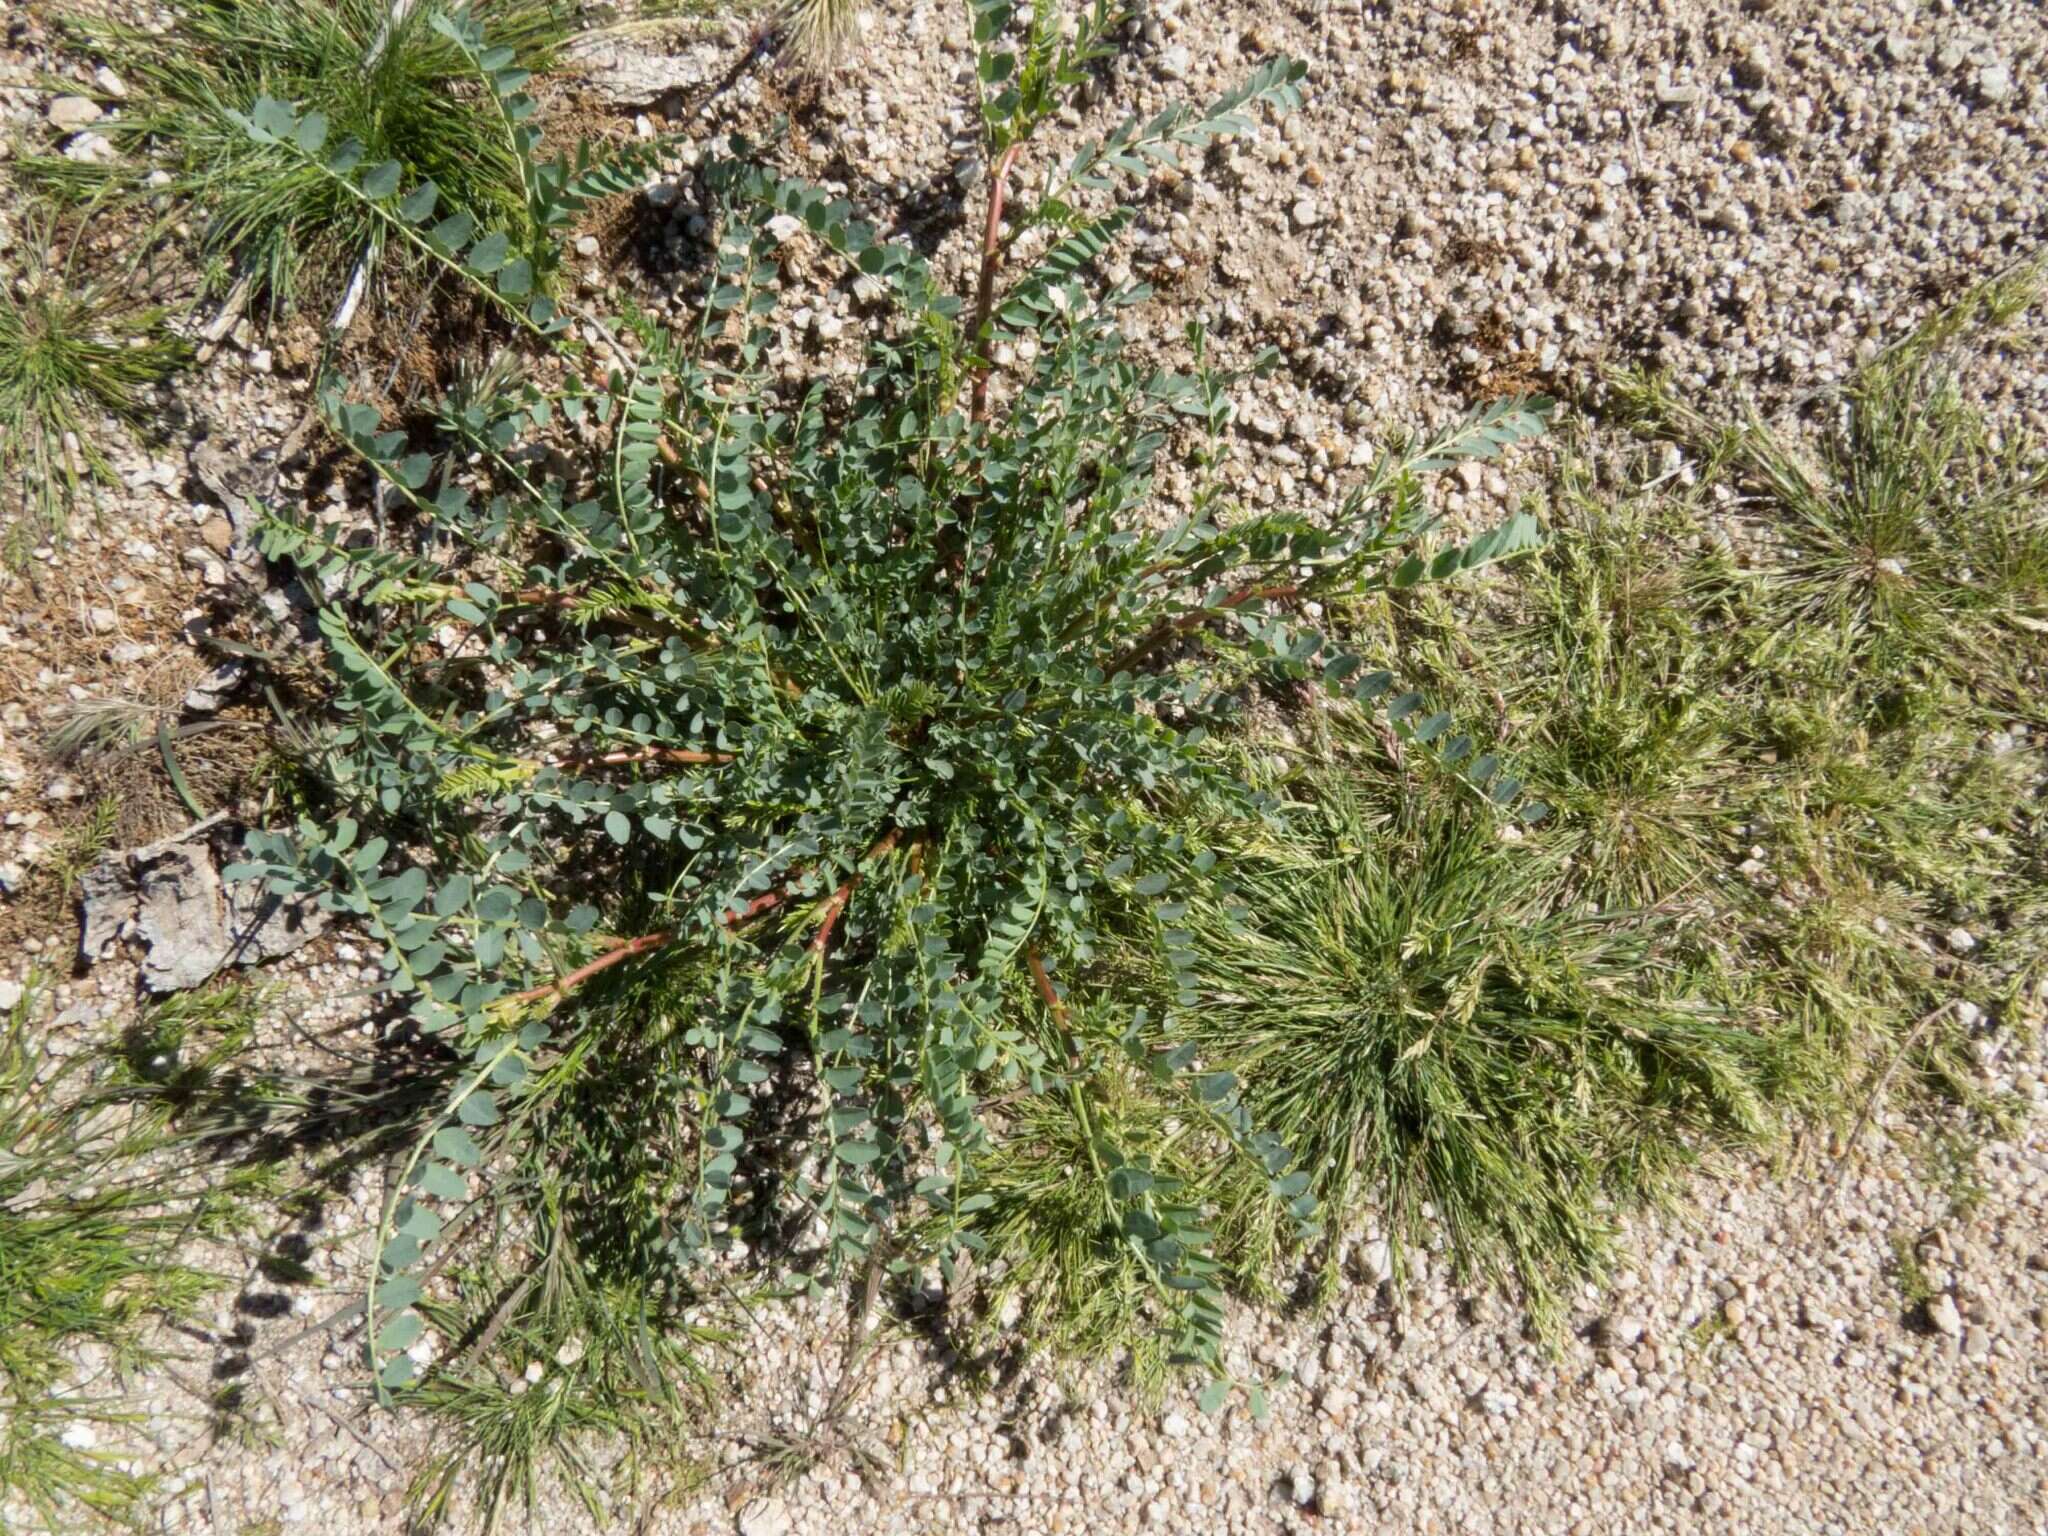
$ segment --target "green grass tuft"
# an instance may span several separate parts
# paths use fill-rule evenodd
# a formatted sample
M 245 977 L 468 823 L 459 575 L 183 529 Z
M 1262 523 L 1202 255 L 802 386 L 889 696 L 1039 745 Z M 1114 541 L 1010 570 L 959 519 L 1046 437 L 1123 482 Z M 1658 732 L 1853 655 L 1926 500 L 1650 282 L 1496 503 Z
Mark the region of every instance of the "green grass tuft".
M 341 299 L 359 261 L 372 268 L 384 257 L 385 223 L 326 177 L 273 146 L 260 145 L 232 117 L 266 95 L 327 117 L 330 143 L 359 140 L 365 165 L 396 160 L 408 187 L 431 179 L 444 212 L 466 211 L 483 227 L 520 229 L 525 207 L 519 165 L 461 50 L 433 29 L 434 5 L 415 5 L 396 17 L 386 0 L 192 0 L 167 31 L 111 21 L 79 21 L 85 43 L 121 73 L 132 93 L 125 111 L 103 127 L 133 166 L 168 171 L 170 193 L 198 208 L 204 219 L 201 255 L 250 280 L 253 298 L 275 315 L 302 302 L 332 305 Z M 559 0 L 486 0 L 473 8 L 496 44 L 514 48 L 523 67 L 543 63 L 571 26 L 571 8 Z
M 131 273 L 85 279 L 77 268 L 75 239 L 60 253 L 52 220 L 32 218 L 12 253 L 20 266 L 0 260 L 0 486 L 12 513 L 0 558 L 17 567 L 40 540 L 62 534 L 77 503 L 96 487 L 116 483 L 106 441 L 109 422 L 138 427 L 148 414 L 150 391 L 185 365 L 190 347 L 166 329 L 167 310 L 135 297 Z
M 1757 663 L 1797 668 L 1823 650 L 1829 661 L 1816 681 L 1848 686 L 1874 710 L 1897 710 L 1902 697 L 1924 689 L 1962 688 L 1986 703 L 2004 703 L 2039 715 L 2038 687 L 2048 625 L 2048 454 L 2022 434 L 1996 431 L 1970 403 L 1964 385 L 1965 367 L 2000 328 L 2036 299 L 2048 274 L 2048 258 L 2037 259 L 1985 286 L 1858 372 L 1834 399 L 1831 419 L 1809 445 L 1756 419 L 1726 428 L 1656 385 L 1632 384 L 1623 394 L 1663 429 L 1707 452 L 1715 465 L 1752 496 L 1773 541 L 1756 644 Z
M 978 1314 L 966 1332 L 976 1352 L 997 1352 L 1023 1344 L 1072 1361 L 1126 1358 L 1130 1383 L 1142 1401 L 1157 1402 L 1168 1380 L 1169 1341 L 1156 1310 L 1157 1277 L 1127 1233 L 1100 1147 L 1112 1146 L 1180 1182 L 1180 1198 L 1208 1202 L 1220 1198 L 1230 1157 L 1140 1074 L 1108 1068 L 1090 1074 L 1061 1095 L 1020 1100 L 1011 1111 L 1003 1139 L 976 1169 L 967 1200 L 987 1202 L 978 1229 L 985 1242 L 977 1271 Z M 1233 1265 L 1240 1288 L 1254 1288 L 1264 1279 L 1258 1266 Z M 1218 1256 L 1229 1263 L 1242 1255 L 1226 1251 Z
M 1562 1279 L 1598 1269 L 1616 1208 L 1657 1194 L 1697 1138 L 1759 1139 L 1770 1124 L 1760 1085 L 1772 1075 L 1772 1040 L 1693 1000 L 1695 980 L 1646 933 L 1609 918 L 1554 912 L 1542 859 L 1503 839 L 1490 821 L 1425 797 L 1391 805 L 1361 794 L 1340 766 L 1317 772 L 1290 843 L 1239 867 L 1240 912 L 1201 910 L 1192 920 L 1204 943 L 1200 995 L 1185 1023 L 1206 1059 L 1239 1073 L 1253 1117 L 1296 1149 L 1340 1228 L 1381 1220 L 1396 1244 L 1419 1244 L 1440 1231 L 1460 1272 L 1519 1283 L 1539 1322 L 1554 1322 Z
M 1681 543 L 1697 538 L 1684 507 L 1652 493 L 1605 502 L 1569 472 L 1559 493 L 1551 547 L 1520 576 L 1521 615 L 1491 648 L 1490 666 L 1517 727 L 1510 742 L 1518 763 L 1557 811 L 1550 846 L 1565 857 L 1562 884 L 1603 907 L 1650 906 L 1691 892 L 1720 864 L 1730 841 L 1731 721 L 1719 669 L 1726 643 L 1713 637 L 1730 622 L 1717 558 L 1685 554 Z
M 130 1468 L 137 1420 L 123 1399 L 127 1376 L 157 1357 L 150 1330 L 155 1321 L 186 1316 L 219 1282 L 175 1257 L 184 1219 L 135 1169 L 156 1143 L 150 1130 L 129 1128 L 75 1081 L 84 1068 L 45 1062 L 31 1044 L 29 1022 L 39 988 L 33 987 L 0 1028 L 0 1532 L 14 1531 L 9 1511 L 28 1513 L 24 1531 L 63 1531 L 89 1524 L 127 1525 L 139 1517 L 153 1479 Z
M 723 1336 L 689 1321 L 631 1271 L 601 1279 L 575 1250 L 567 1228 L 544 1212 L 525 1252 L 501 1251 L 458 1277 L 457 1298 L 422 1310 L 457 1350 L 451 1364 L 429 1376 L 416 1401 L 442 1424 L 437 1451 L 415 1477 L 410 1491 L 417 1515 L 435 1525 L 466 1504 L 480 1531 L 497 1531 L 516 1503 L 532 1517 L 545 1487 L 571 1490 L 600 1525 L 616 1515 L 619 1501 L 640 1493 L 657 1502 L 698 1482 L 703 1471 L 680 1444 L 687 1441 L 711 1391 L 702 1355 Z
M 782 9 L 783 23 L 791 49 L 802 62 L 815 67 L 825 68 L 843 62 L 852 49 L 858 34 L 858 7 L 850 0 L 790 0 Z

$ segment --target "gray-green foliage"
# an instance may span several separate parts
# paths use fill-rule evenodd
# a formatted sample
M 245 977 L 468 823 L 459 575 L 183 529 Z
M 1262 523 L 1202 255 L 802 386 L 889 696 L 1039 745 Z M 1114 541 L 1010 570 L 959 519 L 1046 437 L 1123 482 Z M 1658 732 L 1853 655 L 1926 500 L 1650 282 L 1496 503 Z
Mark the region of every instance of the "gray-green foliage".
M 1527 516 L 1465 544 L 1430 548 L 1424 477 L 1540 433 L 1548 403 L 1502 400 L 1431 440 L 1395 444 L 1334 517 L 1287 512 L 1225 522 L 1213 494 L 1170 524 L 1154 516 L 1154 464 L 1179 441 L 1210 444 L 1230 420 L 1230 385 L 1191 332 L 1192 372 L 1145 367 L 1124 350 L 1118 320 L 1145 290 L 1096 282 L 1089 262 L 1124 218 L 1081 201 L 1297 102 L 1300 66 L 1279 59 L 1215 105 L 1127 124 L 1074 159 L 1056 197 L 1014 211 L 1010 237 L 986 248 L 973 302 L 951 296 L 924 261 L 819 192 L 749 163 L 743 146 L 706 177 L 720 219 L 715 270 L 693 329 L 585 317 L 612 345 L 602 386 L 518 387 L 452 401 L 425 442 L 330 392 L 327 418 L 411 514 L 404 544 L 357 548 L 279 516 L 265 547 L 307 571 L 338 690 L 316 761 L 332 811 L 251 840 L 249 870 L 351 916 L 376 936 L 414 1019 L 466 1061 L 439 1122 L 406 1159 L 369 1298 L 380 1381 L 408 1380 L 420 1257 L 528 1112 L 525 1095 L 564 1055 L 670 1051 L 659 1089 L 681 1124 L 668 1186 L 640 1241 L 678 1269 L 769 1213 L 770 1191 L 812 1224 L 823 1271 L 974 1251 L 993 1198 L 972 1172 L 1012 1125 L 989 1101 L 1057 1095 L 1080 1102 L 1133 1072 L 1247 1166 L 1288 1223 L 1313 1223 L 1310 1177 L 1250 1114 L 1229 1072 L 1197 1071 L 1179 1011 L 1199 996 L 1194 903 L 1226 900 L 1235 873 L 1227 849 L 1192 845 L 1173 815 L 1196 794 L 1256 820 L 1267 808 L 1206 739 L 1250 677 L 1315 683 L 1384 708 L 1395 733 L 1451 767 L 1490 816 L 1521 788 L 1449 720 L 1298 618 L 1302 600 L 1409 589 L 1534 547 Z M 1220 1276 L 1203 1203 L 1104 1120 L 1084 1132 L 1101 1181 L 1099 1236 L 1130 1255 L 1174 1354 L 1222 1381 Z M 870 333 L 854 389 L 778 397 L 766 375 L 779 214 L 893 293 L 899 317 Z M 331 154 L 316 123 L 267 100 L 247 120 L 260 141 L 293 149 L 569 353 L 562 315 L 507 278 L 492 234 L 432 232 L 399 170 Z M 1049 6 L 1019 25 L 1006 4 L 976 8 L 990 150 L 1022 150 L 1101 44 L 1101 14 L 1066 41 Z M 1109 940 L 1156 955 L 1157 986 L 1116 988 L 1091 971 Z M 804 1141 L 767 1182 L 756 1125 L 794 1100 Z M 1048 225 L 1050 252 L 996 290 L 1009 239 Z M 1037 343 L 1013 377 L 991 380 L 994 342 L 1017 334 Z
M 84 174 L 125 184 L 147 167 L 167 176 L 163 191 L 196 213 L 201 249 L 250 283 L 253 297 L 274 312 L 306 302 L 329 307 L 406 248 L 350 188 L 287 150 L 247 131 L 241 113 L 259 96 L 291 101 L 302 118 L 328 124 L 332 143 L 355 142 L 368 165 L 396 164 L 410 188 L 433 184 L 443 217 L 459 215 L 504 232 L 514 257 L 532 262 L 544 287 L 554 228 L 535 199 L 534 104 L 522 89 L 526 70 L 541 65 L 571 26 L 570 9 L 554 0 L 483 0 L 460 11 L 429 3 L 395 7 L 386 0 L 197 0 L 179 8 L 176 25 L 164 31 L 113 18 L 76 17 L 84 44 L 116 66 L 130 87 L 125 111 L 105 124 L 124 157 L 106 169 L 84 173 L 67 161 L 42 162 L 33 173 L 67 185 Z M 491 27 L 493 46 L 483 45 L 478 23 Z M 479 111 L 479 86 L 490 106 Z

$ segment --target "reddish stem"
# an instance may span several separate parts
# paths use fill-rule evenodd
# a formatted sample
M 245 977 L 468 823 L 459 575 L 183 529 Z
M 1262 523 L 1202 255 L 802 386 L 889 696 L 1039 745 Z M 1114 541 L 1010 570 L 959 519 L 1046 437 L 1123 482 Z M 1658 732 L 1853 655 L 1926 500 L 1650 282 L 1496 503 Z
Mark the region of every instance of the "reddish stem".
M 1300 588 L 1294 584 L 1264 584 L 1252 583 L 1242 587 L 1227 596 L 1213 608 L 1198 609 L 1162 623 L 1112 661 L 1104 670 L 1111 676 L 1135 663 L 1174 635 L 1196 628 L 1221 612 L 1234 609 L 1256 599 L 1289 597 L 1297 594 Z
M 673 932 L 664 930 L 644 935 L 621 943 L 604 954 L 551 983 L 516 994 L 502 1000 L 506 1004 L 518 1005 L 552 996 L 561 998 L 592 977 L 619 963 L 672 942 L 675 936 Z
M 539 586 L 532 586 L 520 589 L 508 595 L 507 602 L 528 605 L 548 607 L 571 607 L 583 600 L 584 593 L 579 589 L 556 590 Z
M 499 999 L 499 1004 L 519 1005 L 550 997 L 562 997 L 596 975 L 617 964 L 673 942 L 677 936 L 672 930 L 663 930 L 620 941 L 611 941 L 604 953 L 553 982 Z M 823 952 L 840 915 L 862 877 L 857 871 L 828 898 L 820 928 L 810 944 L 815 954 Z M 789 886 L 757 896 L 737 912 L 727 912 L 720 917 L 722 926 L 736 926 L 780 904 L 788 893 Z M 891 829 L 869 850 L 863 862 L 880 857 L 896 846 L 900 829 Z
M 995 280 L 1001 257 L 1000 231 L 1008 176 L 1024 147 L 1020 141 L 1009 146 L 998 159 L 991 173 L 991 182 L 974 311 L 969 337 L 977 347 L 981 346 L 993 303 Z M 985 417 L 991 360 L 984 356 L 977 360 L 972 378 L 970 420 L 978 421 Z
M 1056 1022 L 1064 1029 L 1067 1023 L 1066 1009 L 1036 948 L 1031 946 L 1026 953 L 1027 963 L 1035 984 Z
M 557 761 L 557 767 L 616 765 L 656 761 L 692 765 L 720 765 L 737 761 L 736 754 L 703 752 L 699 750 L 657 747 L 598 754 L 571 754 Z
M 720 918 L 725 926 L 736 926 L 777 905 L 782 899 L 784 891 L 778 890 L 765 893 L 755 898 L 736 913 L 727 913 Z
M 551 996 L 563 997 L 589 979 L 614 965 L 673 942 L 676 936 L 673 931 L 663 930 L 626 940 L 609 940 L 603 954 L 555 981 L 502 999 L 502 1003 L 518 1005 Z M 736 926 L 776 906 L 783 898 L 784 892 L 778 889 L 756 897 L 740 910 L 723 914 L 720 920 L 725 926 Z
M 820 926 L 811 942 L 810 948 L 815 955 L 822 955 L 828 947 L 834 927 L 862 877 L 857 870 L 836 889 L 825 905 Z M 863 862 L 870 861 L 885 854 L 893 848 L 900 835 L 899 830 L 892 828 L 869 851 Z
M 1038 990 L 1056 1024 L 1066 1051 L 1069 1066 L 1078 1068 L 1081 1061 L 1080 1051 L 1069 1026 L 1069 1018 L 1066 1006 L 1051 978 L 1035 946 L 1028 946 L 1026 950 L 1027 964 Z

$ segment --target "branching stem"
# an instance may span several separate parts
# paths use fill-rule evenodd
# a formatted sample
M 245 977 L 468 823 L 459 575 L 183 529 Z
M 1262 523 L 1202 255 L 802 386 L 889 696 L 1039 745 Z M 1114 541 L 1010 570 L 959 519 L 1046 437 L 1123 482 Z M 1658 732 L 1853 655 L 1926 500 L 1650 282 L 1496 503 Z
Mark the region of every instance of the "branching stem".
M 515 1007 L 542 1000 L 563 998 L 595 976 L 619 964 L 671 944 L 680 936 L 675 930 L 660 930 L 625 940 L 613 941 L 600 955 L 552 982 L 502 998 L 496 1006 Z M 862 876 L 856 871 L 827 899 L 819 929 L 810 944 L 813 954 L 823 954 L 838 919 Z M 735 927 L 781 904 L 788 894 L 789 886 L 757 896 L 737 911 L 724 913 L 719 921 L 726 927 Z M 891 829 L 867 852 L 864 863 L 888 853 L 899 840 L 900 829 Z

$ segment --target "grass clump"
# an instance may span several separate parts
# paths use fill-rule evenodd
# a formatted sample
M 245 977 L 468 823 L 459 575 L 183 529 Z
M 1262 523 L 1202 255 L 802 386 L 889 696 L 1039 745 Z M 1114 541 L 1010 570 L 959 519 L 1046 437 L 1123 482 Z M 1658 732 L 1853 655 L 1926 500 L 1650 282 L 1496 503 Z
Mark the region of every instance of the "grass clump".
M 1679 543 L 1697 536 L 1681 513 L 1654 495 L 1605 500 L 1576 472 L 1568 471 L 1558 489 L 1551 545 L 1518 585 L 1519 615 L 1491 650 L 1490 667 L 1510 714 L 1517 757 L 1558 810 L 1550 835 L 1566 890 L 1604 909 L 1653 906 L 1685 895 L 1722 862 L 1729 844 L 1731 727 L 1722 669 L 1726 654 L 1713 629 L 1735 617 L 1717 591 L 1720 562 L 1712 556 L 1685 558 Z M 1532 666 L 1500 666 L 1506 655 L 1528 656 Z
M 128 1468 L 136 1419 L 122 1397 L 128 1378 L 158 1355 L 150 1336 L 156 1322 L 187 1316 L 219 1281 L 174 1258 L 188 1219 L 172 1196 L 136 1173 L 158 1140 L 152 1128 L 133 1129 L 82 1081 L 88 1057 L 53 1066 L 31 1045 L 30 1020 L 39 988 L 33 985 L 0 1031 L 0 1531 L 59 1531 L 92 1521 L 123 1525 L 139 1516 L 153 1479 Z
M 1097 1073 L 1085 1091 L 1025 1099 L 1006 1114 L 1002 1138 L 972 1170 L 969 1198 L 982 1204 L 976 1232 L 982 1243 L 975 1309 L 964 1330 L 978 1356 L 1014 1356 L 1022 1345 L 1068 1360 L 1126 1359 L 1131 1385 L 1143 1400 L 1157 1402 L 1171 1375 L 1173 1335 L 1161 1328 L 1156 1276 L 1125 1238 L 1118 1185 L 1100 1150 L 1106 1144 L 1143 1163 L 1158 1186 L 1191 1205 L 1219 1210 L 1233 1191 L 1226 1176 L 1232 1160 L 1195 1118 L 1179 1113 L 1144 1072 Z M 1269 1276 L 1243 1263 L 1244 1248 L 1225 1239 L 1213 1253 L 1233 1284 L 1250 1290 L 1266 1287 Z
M 2024 1015 L 2039 937 L 2042 757 L 2040 690 L 2048 664 L 2048 452 L 2021 432 L 1995 430 L 1968 398 L 1969 365 L 2039 293 L 2045 268 L 2037 259 L 1986 285 L 1852 377 L 1813 451 L 1753 422 L 1712 442 L 1725 473 L 1758 499 L 1763 528 L 1782 542 L 1756 575 L 1745 695 L 1758 762 L 1750 775 L 1752 828 L 1765 868 L 1751 875 L 1754 982 L 1774 1006 L 1804 1020 L 1823 1053 L 1815 1074 L 1836 1092 L 1883 1070 L 1916 1022 L 1961 994 L 1980 1006 L 2002 996 L 2006 1014 Z M 1911 1034 L 1917 1076 L 1971 1099 L 1970 1029 L 1946 1012 L 1934 1028 Z M 1670 415 L 1670 427 L 1700 442 L 1694 416 Z
M 708 1402 L 711 1382 L 703 1361 L 723 1336 L 683 1317 L 643 1282 L 644 1271 L 622 1270 L 605 1279 L 575 1251 L 573 1234 L 544 1200 L 524 1208 L 541 1216 L 520 1243 L 503 1245 L 455 1276 L 450 1299 L 422 1304 L 423 1314 L 456 1347 L 453 1358 L 424 1383 L 417 1404 L 442 1423 L 437 1448 L 409 1489 L 417 1518 L 431 1526 L 466 1506 L 476 1529 L 496 1531 L 517 1503 L 531 1516 L 543 1487 L 566 1487 L 599 1523 L 618 1516 L 612 1498 L 638 1493 L 651 1505 L 693 1486 L 702 1472 L 683 1448 Z
M 1189 1029 L 1207 1059 L 1237 1072 L 1252 1116 L 1296 1148 L 1326 1209 L 1345 1230 L 1382 1222 L 1399 1253 L 1440 1234 L 1460 1272 L 1518 1285 L 1541 1323 L 1556 1323 L 1563 1282 L 1598 1270 L 1615 1213 L 1658 1194 L 1699 1143 L 1754 1140 L 1766 1134 L 1775 1043 L 1743 1020 L 1699 1001 L 1700 985 L 1654 931 L 1603 915 L 1558 911 L 1544 863 L 1466 807 L 1425 795 L 1385 801 L 1338 765 L 1316 771 L 1304 787 L 1311 798 L 1288 837 L 1239 865 L 1232 906 L 1203 906 L 1191 920 L 1203 955 Z
M 479 107 L 489 92 L 474 55 L 446 32 L 447 16 L 437 5 L 392 6 L 384 0 L 188 0 L 167 29 L 103 19 L 79 20 L 83 44 L 115 66 L 131 88 L 123 112 L 101 127 L 126 154 L 120 177 L 158 169 L 171 177 L 165 191 L 196 209 L 203 220 L 200 253 L 247 282 L 246 296 L 274 316 L 305 302 L 352 312 L 370 275 L 405 249 L 388 250 L 389 225 L 355 192 L 278 147 L 252 138 L 237 120 L 258 97 L 276 97 L 326 121 L 333 143 L 354 142 L 366 166 L 395 163 L 408 187 L 433 184 L 440 214 L 506 230 L 522 253 L 545 248 L 532 222 L 521 156 L 510 139 L 518 127 Z M 469 11 L 506 53 L 491 60 L 509 93 L 569 33 L 574 11 L 557 0 L 481 0 Z
M 1419 683 L 1470 719 L 1484 720 L 1554 811 L 1541 832 L 1556 896 L 1608 911 L 1694 902 L 1733 846 L 1741 796 L 1733 790 L 1743 749 L 1738 687 L 1744 590 L 1727 552 L 1707 537 L 1700 509 L 1630 458 L 1596 453 L 1584 433 L 1565 453 L 1540 511 L 1547 535 L 1543 550 L 1473 599 L 1448 589 L 1403 595 L 1399 602 L 1351 616 L 1384 654 L 1399 658 Z M 1372 745 L 1373 735 L 1340 718 L 1329 723 L 1351 748 Z
M 31 220 L 0 266 L 0 484 L 12 505 L 0 558 L 18 567 L 37 543 L 62 534 L 76 504 L 96 488 L 116 483 L 106 444 L 109 424 L 138 428 L 147 417 L 152 390 L 184 366 L 190 347 L 167 328 L 168 310 L 137 296 L 134 272 L 89 276 L 78 266 L 78 241 L 61 242 L 53 219 Z
M 857 7 L 852 0 L 791 0 L 780 9 L 780 24 L 798 58 L 813 66 L 828 67 L 842 62 L 851 50 L 858 35 Z
M 1754 419 L 1727 429 L 1653 385 L 1624 390 L 1635 408 L 1695 447 L 1755 497 L 1769 547 L 1755 635 L 1758 664 L 1811 673 L 1819 686 L 1846 685 L 1867 708 L 1898 712 L 1918 690 L 1958 689 L 1986 706 L 2012 706 L 2034 685 L 2048 619 L 2048 457 L 2022 434 L 1995 432 L 1966 398 L 1963 367 L 1988 338 L 2037 299 L 2048 265 L 2038 257 L 1981 288 L 1857 372 L 1832 402 L 1831 418 L 1810 445 Z
M 1189 1014 L 1205 1058 L 1236 1072 L 1249 1112 L 1297 1151 L 1338 1231 L 1376 1226 L 1398 1240 L 1440 1242 L 1458 1269 L 1516 1285 L 1541 1321 L 1555 1319 L 1565 1281 L 1598 1272 L 1614 1224 L 1704 1145 L 1759 1143 L 1810 1115 L 1846 1124 L 1879 1091 L 1940 1095 L 1982 1109 L 1972 1034 L 2038 1008 L 2043 899 L 2037 682 L 2048 659 L 2031 573 L 2044 521 L 2039 446 L 1991 430 L 1966 403 L 1960 374 L 1987 321 L 2009 318 L 2029 287 L 2006 280 L 1931 324 L 1849 383 L 1836 430 L 1811 449 L 1754 424 L 1724 435 L 1667 401 L 1665 420 L 1712 454 L 1707 479 L 1681 486 L 1663 458 L 1568 461 L 1552 489 L 1547 547 L 1477 597 L 1408 593 L 1353 612 L 1423 687 L 1497 730 L 1552 815 L 1508 846 L 1432 788 L 1433 766 L 1344 716 L 1306 729 L 1325 758 L 1286 784 L 1304 803 L 1277 834 L 1242 846 L 1230 902 L 1196 904 L 1201 1002 Z M 1222 1230 L 1236 1270 L 1264 1273 L 1285 1243 L 1233 1213 Z M 1721 523 L 1732 504 L 1753 529 L 1804 542 L 1745 560 Z M 1898 591 L 1888 558 L 1923 576 Z

